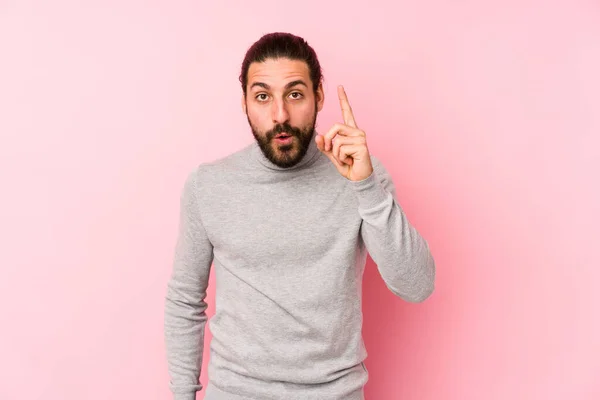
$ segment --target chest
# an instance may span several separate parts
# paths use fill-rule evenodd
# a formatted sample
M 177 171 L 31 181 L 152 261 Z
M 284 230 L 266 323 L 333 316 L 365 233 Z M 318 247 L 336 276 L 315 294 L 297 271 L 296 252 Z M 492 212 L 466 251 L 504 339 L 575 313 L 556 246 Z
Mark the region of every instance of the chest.
M 357 201 L 352 189 L 344 178 L 336 176 L 310 179 L 291 179 L 278 182 L 240 182 L 236 185 L 224 185 L 213 188 L 211 197 L 203 200 L 208 203 L 206 209 L 211 211 L 202 215 L 204 225 L 213 246 L 216 257 L 243 264 L 265 263 L 265 259 L 275 263 L 295 263 L 332 255 L 337 252 L 342 253 L 350 246 L 355 245 L 360 229 L 361 219 L 357 211 Z

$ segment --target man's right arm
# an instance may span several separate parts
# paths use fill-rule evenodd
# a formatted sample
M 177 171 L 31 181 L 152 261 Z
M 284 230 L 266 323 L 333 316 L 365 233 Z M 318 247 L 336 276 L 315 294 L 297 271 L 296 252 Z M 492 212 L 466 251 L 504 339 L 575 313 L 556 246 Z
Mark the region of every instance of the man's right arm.
M 196 168 L 186 179 L 180 199 L 180 208 L 179 227 L 172 273 L 167 286 L 164 320 L 164 329 L 168 368 L 170 379 L 169 385 L 175 400 L 195 400 L 197 391 L 203 388 L 199 381 L 203 356 L 205 324 L 207 320 L 206 311 L 207 305 L 205 301 L 210 269 L 213 261 L 213 247 L 208 238 L 200 218 L 197 197 Z

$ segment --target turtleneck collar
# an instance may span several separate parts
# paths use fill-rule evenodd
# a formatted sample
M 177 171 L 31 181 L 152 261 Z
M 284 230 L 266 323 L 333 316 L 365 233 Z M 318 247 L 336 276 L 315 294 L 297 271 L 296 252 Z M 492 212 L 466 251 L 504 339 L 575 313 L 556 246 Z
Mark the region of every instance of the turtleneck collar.
M 285 168 L 278 166 L 273 163 L 265 156 L 260 147 L 256 141 L 252 145 L 250 153 L 253 160 L 258 162 L 264 166 L 272 170 L 281 171 L 286 171 L 295 170 L 303 168 L 311 163 L 315 160 L 317 156 L 320 152 L 316 144 L 315 139 L 317 133 L 315 129 L 310 141 L 309 146 L 306 153 L 302 159 L 295 165 L 291 167 Z

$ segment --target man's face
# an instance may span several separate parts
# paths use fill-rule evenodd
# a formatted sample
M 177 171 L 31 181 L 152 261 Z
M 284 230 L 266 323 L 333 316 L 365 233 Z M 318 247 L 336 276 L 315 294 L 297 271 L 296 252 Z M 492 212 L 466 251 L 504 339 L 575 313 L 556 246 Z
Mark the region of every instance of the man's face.
M 247 97 L 242 96 L 242 107 L 245 112 L 253 134 L 265 156 L 274 164 L 283 168 L 288 168 L 297 164 L 305 155 L 311 140 L 315 125 L 318 112 L 322 109 L 324 98 L 321 82 L 315 95 L 307 64 L 303 61 L 284 59 L 268 59 L 264 62 L 260 63 L 255 62 L 250 65 L 248 72 Z M 290 136 L 286 139 L 280 139 L 276 137 L 284 134 Z

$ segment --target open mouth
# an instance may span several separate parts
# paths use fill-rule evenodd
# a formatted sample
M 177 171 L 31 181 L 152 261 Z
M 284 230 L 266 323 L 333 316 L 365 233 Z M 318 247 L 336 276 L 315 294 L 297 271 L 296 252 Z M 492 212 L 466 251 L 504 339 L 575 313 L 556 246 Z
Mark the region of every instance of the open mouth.
M 281 134 L 279 135 L 278 135 L 274 138 L 276 143 L 281 144 L 288 144 L 292 142 L 294 136 L 286 134 Z
M 279 136 L 275 137 L 275 143 L 277 143 L 279 145 L 284 145 L 291 144 L 295 137 L 287 135 L 289 136 Z

